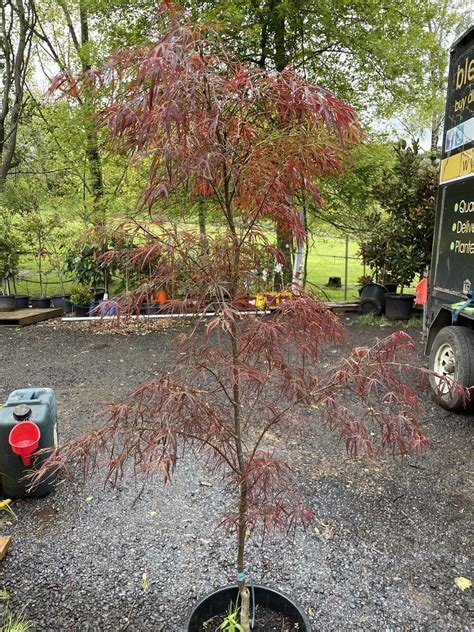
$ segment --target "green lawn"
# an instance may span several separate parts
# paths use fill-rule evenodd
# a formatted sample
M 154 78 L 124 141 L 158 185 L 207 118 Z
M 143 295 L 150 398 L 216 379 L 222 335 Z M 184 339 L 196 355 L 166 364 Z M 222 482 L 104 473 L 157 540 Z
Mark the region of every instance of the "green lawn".
M 314 236 L 308 258 L 308 281 L 319 288 L 332 299 L 344 301 L 345 260 L 346 244 L 344 237 L 330 236 Z M 356 255 L 359 247 L 357 241 L 350 239 L 348 247 L 347 284 L 347 299 L 358 297 L 358 280 L 364 273 L 362 262 Z M 330 277 L 341 277 L 342 289 L 337 289 L 325 287 Z
M 16 281 L 16 290 L 17 294 L 27 294 L 31 296 L 40 296 L 39 274 L 37 271 L 37 263 L 34 256 L 21 256 L 20 263 L 20 274 Z M 49 296 L 62 293 L 57 272 L 51 269 L 51 265 L 49 261 L 45 261 L 43 278 L 45 291 L 45 295 Z M 75 284 L 72 283 L 64 283 L 65 292 L 70 292 Z M 65 278 L 69 277 L 69 273 L 65 273 Z

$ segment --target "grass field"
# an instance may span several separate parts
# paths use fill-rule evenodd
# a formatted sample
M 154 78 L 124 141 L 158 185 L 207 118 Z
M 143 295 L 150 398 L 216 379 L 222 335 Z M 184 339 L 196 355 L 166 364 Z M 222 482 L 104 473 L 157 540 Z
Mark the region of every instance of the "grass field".
M 332 236 L 314 236 L 313 243 L 308 256 L 308 281 L 319 288 L 332 299 L 339 300 L 344 300 L 345 260 L 346 242 L 344 237 Z M 364 272 L 362 261 L 356 255 L 359 247 L 357 241 L 349 239 L 348 248 L 347 273 L 347 299 L 358 298 L 358 286 L 357 282 Z M 339 289 L 325 287 L 330 277 L 340 277 L 343 286 Z

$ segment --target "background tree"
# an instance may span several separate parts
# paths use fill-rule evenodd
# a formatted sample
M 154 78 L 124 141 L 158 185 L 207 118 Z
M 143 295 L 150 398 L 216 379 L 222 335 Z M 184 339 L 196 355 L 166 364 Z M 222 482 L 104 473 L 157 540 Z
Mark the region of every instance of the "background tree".
M 4 185 L 7 175 L 11 169 L 19 164 L 19 158 L 16 153 L 18 130 L 24 103 L 25 84 L 29 68 L 33 31 L 35 19 L 32 3 L 28 0 L 3 0 L 1 8 L 0 41 L 0 82 L 2 94 L 0 101 L 0 190 Z
M 446 77 L 445 47 L 454 27 L 465 21 L 466 10 L 461 3 L 449 3 L 445 0 L 429 0 L 416 4 L 408 0 L 384 5 L 357 0 L 349 3 L 343 0 L 315 2 L 311 0 L 266 0 L 262 2 L 244 0 L 210 3 L 194 0 L 186 3 L 191 12 L 201 20 L 207 17 L 227 25 L 225 33 L 229 45 L 241 59 L 257 64 L 263 68 L 274 68 L 280 70 L 290 63 L 299 71 L 326 86 L 357 108 L 359 112 L 390 116 L 409 104 L 416 108 L 429 97 L 432 89 L 429 73 L 433 70 L 443 83 Z
M 376 184 L 382 181 L 386 173 L 392 169 L 395 158 L 393 150 L 393 143 L 389 143 L 383 138 L 372 137 L 369 141 L 365 142 L 354 148 L 349 159 L 345 165 L 344 171 L 322 181 L 321 186 L 325 202 L 323 206 L 310 206 L 309 211 L 311 228 L 319 228 L 330 225 L 340 230 L 359 236 L 371 230 L 372 213 L 380 208 L 374 188 Z
M 426 15 L 425 29 L 431 45 L 420 51 L 419 64 L 424 70 L 415 91 L 417 98 L 409 101 L 396 112 L 398 127 L 403 129 L 402 135 L 409 137 L 411 141 L 428 136 L 429 147 L 433 155 L 437 154 L 442 138 L 445 109 L 448 65 L 447 61 L 449 49 L 455 39 L 472 24 L 473 14 L 472 7 L 460 1 L 452 2 L 448 0 L 431 0 Z
M 376 280 L 383 282 L 392 281 L 400 283 L 402 287 L 412 281 L 417 274 L 421 274 L 425 266 L 430 265 L 438 184 L 439 167 L 436 162 L 421 153 L 418 143 L 413 143 L 411 147 L 404 142 L 400 142 L 394 149 L 395 162 L 391 170 L 385 171 L 382 178 L 374 190 L 374 195 L 383 211 L 372 214 L 372 230 L 368 238 L 361 242 L 361 254 L 364 261 L 374 272 Z
M 85 0 L 80 0 L 76 3 L 66 2 L 62 0 L 58 0 L 53 6 L 35 2 L 35 14 L 38 22 L 35 34 L 43 52 L 47 54 L 59 71 L 72 71 L 76 68 L 83 72 L 87 72 L 95 61 L 93 42 L 90 38 L 90 29 L 89 2 Z M 85 136 L 85 154 L 87 159 L 89 174 L 88 183 L 93 206 L 92 219 L 94 223 L 103 224 L 105 220 L 103 206 L 104 185 L 102 163 L 96 129 L 93 118 L 94 112 L 91 101 L 90 95 L 85 92 L 77 99 L 77 105 L 81 110 L 82 125 Z M 50 25 L 48 22 L 53 12 L 61 17 L 68 35 L 66 39 L 56 37 L 57 24 Z M 64 49 L 64 42 L 67 42 L 67 55 Z M 70 43 L 74 52 L 72 59 L 70 54 L 71 49 Z
M 281 70 L 291 63 L 298 72 L 329 88 L 339 97 L 354 106 L 369 130 L 373 125 L 374 113 L 385 118 L 404 112 L 416 113 L 417 127 L 433 126 L 433 140 L 438 133 L 440 105 L 444 98 L 447 75 L 446 42 L 460 23 L 459 6 L 443 0 L 429 0 L 416 4 L 409 0 L 385 5 L 358 0 L 351 2 L 327 0 L 266 0 L 262 2 L 235 0 L 230 2 L 208 3 L 188 2 L 189 10 L 201 19 L 221 20 L 226 25 L 225 34 L 228 45 L 243 60 L 258 64 L 262 68 Z M 292 241 L 282 225 L 276 224 L 276 244 L 285 255 L 284 275 L 287 282 L 291 279 L 291 253 Z M 339 222 L 344 222 L 345 212 Z M 350 212 L 346 222 L 351 222 Z

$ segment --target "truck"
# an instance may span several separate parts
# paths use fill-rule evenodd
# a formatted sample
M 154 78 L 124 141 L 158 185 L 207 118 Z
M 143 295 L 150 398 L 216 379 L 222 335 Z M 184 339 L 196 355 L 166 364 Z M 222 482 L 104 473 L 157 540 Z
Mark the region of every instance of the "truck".
M 427 333 L 425 350 L 429 357 L 430 379 L 431 386 L 440 405 L 451 411 L 461 411 L 473 408 L 474 400 L 474 25 L 454 42 L 451 48 L 443 140 L 440 167 L 440 177 L 426 312 Z M 468 390 L 455 388 L 455 382 Z

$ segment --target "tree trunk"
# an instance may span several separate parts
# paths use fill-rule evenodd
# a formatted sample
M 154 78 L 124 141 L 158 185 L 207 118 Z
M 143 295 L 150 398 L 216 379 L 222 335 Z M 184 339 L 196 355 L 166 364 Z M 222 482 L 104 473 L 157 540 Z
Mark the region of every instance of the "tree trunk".
M 274 43 L 274 62 L 276 70 L 282 72 L 289 62 L 288 54 L 286 50 L 285 29 L 285 18 L 280 9 L 283 0 L 270 0 L 269 12 L 270 24 L 273 33 Z M 282 252 L 284 257 L 282 275 L 284 284 L 290 283 L 292 279 L 291 254 L 292 240 L 290 235 L 283 224 L 277 221 L 276 226 L 276 234 L 277 248 Z
M 279 9 L 283 5 L 282 0 L 272 0 L 271 24 L 274 38 L 274 62 L 276 70 L 280 72 L 288 65 L 289 59 L 286 47 L 285 33 L 286 29 L 285 21 L 285 17 Z
M 201 255 L 203 256 L 207 253 L 208 247 L 207 235 L 206 230 L 206 207 L 205 200 L 201 197 L 199 197 L 198 204 L 198 218 L 200 237 L 200 241 Z
M 105 211 L 103 204 L 104 190 L 102 166 L 95 121 L 93 119 L 94 111 L 92 96 L 86 89 L 83 94 L 82 106 L 85 118 L 86 148 L 86 156 L 88 167 L 93 209 L 91 215 L 91 222 L 96 225 L 105 225 L 106 220 Z M 66 0 L 58 0 L 58 3 L 62 8 L 70 36 L 80 63 L 82 72 L 86 73 L 91 69 L 92 65 L 89 47 L 90 43 L 87 4 L 84 0 L 79 1 L 79 18 L 80 36 L 76 31 L 75 24 Z M 53 57 L 60 57 L 52 50 Z
M 291 256 L 291 236 L 282 223 L 277 222 L 276 229 L 277 247 L 281 252 L 284 258 L 283 262 L 282 277 L 281 281 L 276 285 L 284 286 L 291 282 L 292 277 Z
M 30 1 L 16 0 L 3 0 L 1 11 L 0 40 L 0 50 L 3 63 L 3 91 L 0 107 L 0 190 L 3 188 L 7 175 L 12 168 L 18 166 L 19 160 L 16 154 L 18 127 L 24 103 L 24 88 L 28 70 L 34 24 L 34 13 Z
M 298 240 L 295 255 L 294 255 L 292 280 L 293 290 L 296 291 L 301 288 L 302 284 L 303 262 L 305 243 L 306 245 L 306 236 Z M 302 226 L 305 226 L 305 218 L 306 212 L 304 204 L 303 204 L 300 210 L 300 219 Z
M 239 471 L 241 479 L 239 503 L 239 513 L 237 535 L 238 542 L 237 555 L 237 575 L 241 605 L 240 608 L 240 622 L 244 632 L 250 632 L 249 615 L 249 591 L 246 585 L 245 572 L 245 562 L 244 558 L 247 524 L 247 499 L 248 489 L 245 477 L 245 462 L 243 452 L 241 429 L 240 379 L 238 365 L 239 360 L 238 353 L 238 328 L 234 321 L 231 327 L 231 336 L 233 375 L 234 428 L 235 440 Z
M 303 277 L 302 281 L 303 289 L 305 288 L 307 283 L 308 267 L 309 245 L 308 221 L 307 218 L 307 210 L 306 205 L 303 206 L 304 214 L 304 219 L 305 241 L 305 249 L 304 258 L 303 273 Z
M 231 349 L 232 397 L 235 445 L 237 464 L 240 480 L 237 537 L 237 577 L 241 601 L 240 612 L 240 621 L 244 632 L 250 632 L 249 615 L 249 592 L 246 585 L 245 572 L 245 549 L 247 525 L 248 498 L 248 485 L 246 477 L 246 465 L 242 435 L 241 416 L 242 409 L 239 361 L 239 345 L 240 341 L 239 328 L 236 321 L 232 319 L 230 327 Z M 237 235 L 231 200 L 230 179 L 225 164 L 223 170 L 225 213 L 229 230 L 233 237 L 233 249 L 231 279 L 229 290 L 233 301 L 240 290 L 240 261 L 241 243 Z
M 86 120 L 87 145 L 86 152 L 89 168 L 93 201 L 93 223 L 99 225 L 105 225 L 106 221 L 105 212 L 102 202 L 104 191 L 102 168 L 95 122 L 89 118 L 94 114 L 91 95 L 86 92 L 84 105 L 86 117 L 90 120 Z M 80 1 L 80 12 L 81 48 L 79 52 L 83 72 L 88 72 L 91 68 L 91 61 L 88 46 L 90 42 L 89 34 L 87 9 L 84 2 Z

